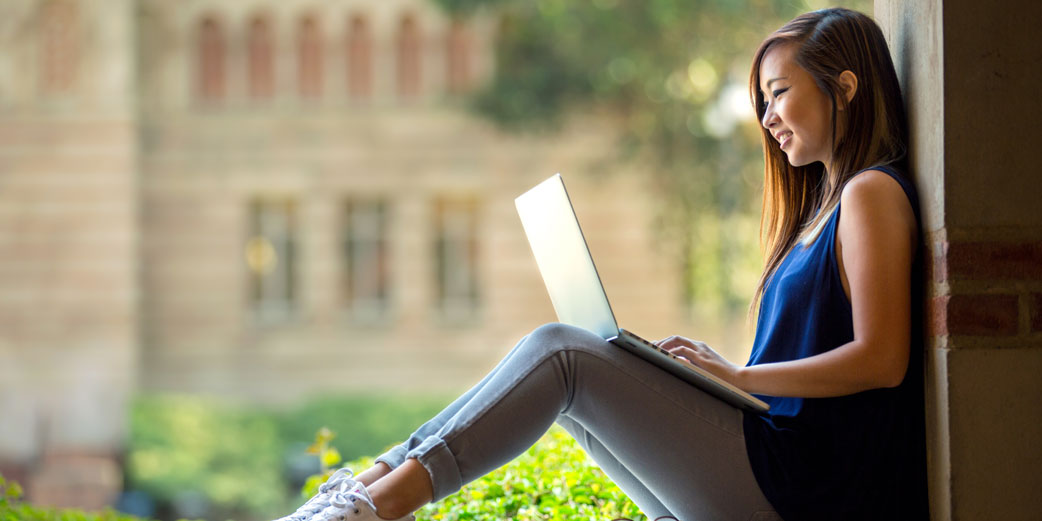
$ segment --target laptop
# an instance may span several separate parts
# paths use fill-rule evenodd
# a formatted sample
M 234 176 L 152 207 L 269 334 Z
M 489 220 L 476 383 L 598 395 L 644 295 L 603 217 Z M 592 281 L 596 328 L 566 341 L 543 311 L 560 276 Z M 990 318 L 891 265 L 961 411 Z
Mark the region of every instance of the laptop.
M 560 174 L 556 174 L 515 199 L 515 204 L 559 321 L 586 329 L 679 377 L 708 393 L 736 407 L 762 414 L 770 407 L 764 402 L 699 367 L 687 362 L 618 326 L 583 235 Z

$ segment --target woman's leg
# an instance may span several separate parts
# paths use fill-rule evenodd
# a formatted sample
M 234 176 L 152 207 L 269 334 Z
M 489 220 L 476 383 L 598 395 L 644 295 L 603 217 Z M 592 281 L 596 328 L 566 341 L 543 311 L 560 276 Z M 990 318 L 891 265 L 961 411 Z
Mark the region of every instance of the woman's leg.
M 458 491 L 462 485 L 510 461 L 533 444 L 559 416 L 572 419 L 605 449 L 599 458 L 627 470 L 631 478 L 614 471 L 615 477 L 635 489 L 638 482 L 648 499 L 637 504 L 654 511 L 664 508 L 681 519 L 748 519 L 754 512 L 771 510 L 752 477 L 745 451 L 741 413 L 660 369 L 584 330 L 558 324 L 540 327 L 519 344 L 508 357 L 445 422 L 407 452 L 406 459 L 415 459 L 430 474 L 432 500 L 438 500 Z M 408 468 L 392 473 L 374 483 L 373 498 L 377 505 L 395 495 L 397 478 L 405 477 Z
M 620 487 L 625 493 L 640 509 L 647 516 L 651 519 L 672 515 L 669 511 L 653 493 L 598 440 L 580 424 L 571 418 L 564 416 L 559 416 L 557 421 L 578 443 L 614 483 Z
M 377 465 L 358 475 L 359 480 L 368 486 L 377 478 L 381 477 L 402 464 L 406 459 L 406 455 L 412 450 L 416 448 L 426 439 L 436 433 L 468 403 L 503 367 L 507 366 L 527 337 L 526 335 L 498 364 L 495 368 L 478 383 L 451 403 L 434 417 L 419 427 L 407 440 L 374 459 Z
M 745 519 L 774 511 L 756 484 L 746 453 L 741 412 L 669 374 L 658 379 L 646 379 L 635 371 L 621 376 L 613 387 L 582 394 L 622 402 L 619 406 L 606 407 L 601 403 L 577 397 L 569 411 L 559 420 L 580 443 L 594 460 L 650 518 L 668 515 L 681 519 Z M 776 519 L 775 515 L 755 519 Z

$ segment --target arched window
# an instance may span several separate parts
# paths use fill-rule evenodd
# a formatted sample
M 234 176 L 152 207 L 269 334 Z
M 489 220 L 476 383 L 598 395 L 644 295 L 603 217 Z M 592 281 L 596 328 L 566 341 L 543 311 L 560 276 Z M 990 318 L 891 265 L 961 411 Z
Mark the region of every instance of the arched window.
M 420 91 L 421 71 L 420 50 L 421 37 L 417 22 L 411 14 L 405 14 L 401 20 L 397 37 L 397 73 L 398 93 L 400 97 L 408 98 L 417 96 Z
M 469 86 L 471 79 L 471 51 L 472 47 L 470 33 L 463 21 L 457 19 L 452 22 L 446 39 L 447 73 L 447 82 L 448 92 L 456 94 L 464 92 Z
M 365 99 L 370 97 L 372 92 L 372 38 L 367 20 L 359 13 L 351 17 L 347 34 L 347 82 L 349 96 L 353 99 Z
M 212 101 L 223 99 L 225 92 L 225 44 L 223 31 L 218 21 L 212 17 L 206 17 L 200 23 L 198 35 L 198 93 L 203 100 Z
M 297 42 L 298 88 L 301 97 L 314 99 L 320 97 L 322 93 L 322 64 L 323 60 L 321 32 L 315 17 L 308 15 L 301 19 L 298 27 Z
M 78 14 L 75 3 L 63 0 L 46 2 L 43 7 L 41 15 L 40 46 L 41 80 L 43 92 L 50 94 L 66 93 L 72 90 L 77 76 L 79 55 L 79 40 Z
M 275 85 L 274 56 L 274 37 L 270 22 L 266 16 L 258 15 L 251 21 L 248 32 L 248 87 L 251 98 L 258 99 L 270 98 L 274 95 Z

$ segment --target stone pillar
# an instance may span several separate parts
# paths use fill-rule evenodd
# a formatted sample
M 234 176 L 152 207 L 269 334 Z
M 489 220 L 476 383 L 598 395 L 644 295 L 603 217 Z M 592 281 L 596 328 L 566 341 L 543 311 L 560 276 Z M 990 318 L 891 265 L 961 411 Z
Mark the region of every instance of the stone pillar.
M 1041 171 L 1036 150 L 1042 139 L 1042 106 L 1032 93 L 1042 81 L 1042 41 L 1037 32 L 1042 23 L 1042 5 L 1036 0 L 1013 0 L 997 4 L 968 0 L 875 0 L 875 14 L 890 43 L 909 113 L 914 171 L 923 200 L 925 243 L 930 268 L 927 301 L 927 430 L 932 518 L 940 520 L 1035 520 L 1042 511 L 1042 447 L 1042 408 L 1037 401 L 1042 392 L 1042 221 L 1038 185 Z
M 31 502 L 96 509 L 111 502 L 121 488 L 120 462 L 127 422 L 127 403 L 137 375 L 137 128 L 135 118 L 133 0 L 13 1 L 0 7 L 0 116 L 0 471 L 18 476 Z

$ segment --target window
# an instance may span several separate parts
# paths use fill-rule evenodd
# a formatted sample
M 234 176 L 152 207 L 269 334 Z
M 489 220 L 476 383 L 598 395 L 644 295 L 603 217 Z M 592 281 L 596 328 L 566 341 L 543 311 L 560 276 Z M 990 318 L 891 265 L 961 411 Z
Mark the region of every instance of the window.
M 246 246 L 245 257 L 250 276 L 250 301 L 257 316 L 262 322 L 286 320 L 293 311 L 297 297 L 295 283 L 295 220 L 296 204 L 290 199 L 277 200 L 258 200 L 251 203 L 250 210 L 249 235 Z
M 323 57 L 321 32 L 315 17 L 309 15 L 301 19 L 298 29 L 297 40 L 298 70 L 298 85 L 300 97 L 307 99 L 315 99 L 320 97 L 322 93 L 322 69 Z
M 353 317 L 361 321 L 379 321 L 386 318 L 389 306 L 390 264 L 388 233 L 388 215 L 387 204 L 381 200 L 350 200 L 346 205 L 344 217 L 345 223 L 344 251 L 346 264 L 345 268 L 344 287 L 348 306 Z
M 419 28 L 413 16 L 407 14 L 401 18 L 397 39 L 397 71 L 398 93 L 401 98 L 411 98 L 417 96 L 420 91 L 420 46 L 421 42 Z
M 361 15 L 354 15 L 350 21 L 347 36 L 347 77 L 348 93 L 351 99 L 366 99 L 370 97 L 372 92 L 372 40 L 367 20 Z
M 225 84 L 224 71 L 225 57 L 225 43 L 222 29 L 217 20 L 211 17 L 206 17 L 200 24 L 198 36 L 198 91 L 200 98 L 206 101 L 216 101 L 224 98 Z
M 256 99 L 264 99 L 271 98 L 274 94 L 275 84 L 273 32 L 266 16 L 256 16 L 250 24 L 248 35 L 248 81 L 250 97 Z
M 462 20 L 453 20 L 449 30 L 446 42 L 447 70 L 447 80 L 448 91 L 453 94 L 463 93 L 468 87 L 470 82 L 471 66 L 470 61 L 471 43 L 469 31 Z
M 63 94 L 71 91 L 77 78 L 79 45 L 78 38 L 78 14 L 75 5 L 67 1 L 50 1 L 43 6 L 40 36 L 40 55 L 42 91 L 47 94 Z
M 453 321 L 473 319 L 478 309 L 480 293 L 479 289 L 477 224 L 478 214 L 478 204 L 475 198 L 443 198 L 436 201 L 434 207 L 436 284 L 436 292 L 437 304 L 444 318 Z

